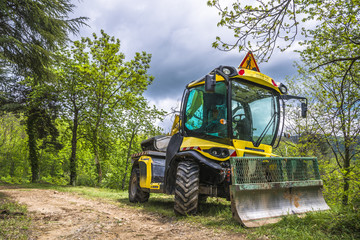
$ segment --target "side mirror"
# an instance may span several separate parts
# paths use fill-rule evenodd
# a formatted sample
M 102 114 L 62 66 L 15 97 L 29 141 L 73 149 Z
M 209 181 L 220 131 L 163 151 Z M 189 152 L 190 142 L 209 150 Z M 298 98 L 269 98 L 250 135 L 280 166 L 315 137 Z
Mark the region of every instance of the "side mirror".
M 307 112 L 308 108 L 307 110 L 307 104 L 303 102 L 301 104 L 301 114 L 302 118 L 306 118 L 307 116 Z
M 215 87 L 216 83 L 215 79 L 215 75 L 206 75 L 205 78 L 205 92 L 209 92 L 211 93 L 215 92 Z

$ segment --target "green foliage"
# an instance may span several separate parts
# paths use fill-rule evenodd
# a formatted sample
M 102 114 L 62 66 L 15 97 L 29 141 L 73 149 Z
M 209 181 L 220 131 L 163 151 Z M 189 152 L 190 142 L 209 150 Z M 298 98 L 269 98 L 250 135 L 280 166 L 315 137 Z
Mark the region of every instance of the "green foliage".
M 346 0 L 323 2 L 313 1 L 314 7 L 306 10 L 307 16 L 304 20 L 316 20 L 318 24 L 312 29 L 304 29 L 303 33 L 307 38 L 299 44 L 303 45 L 306 48 L 300 52 L 303 61 L 314 69 L 325 66 L 336 66 L 341 68 L 336 70 L 341 76 L 352 75 L 349 71 L 355 68 L 359 65 L 360 57 L 360 43 L 358 42 L 360 31 L 360 5 L 358 0 L 347 1 Z M 329 71 L 329 69 L 325 69 L 322 71 Z
M 54 127 L 52 116 L 56 110 L 53 97 L 51 93 L 51 84 L 43 85 L 52 81 L 52 77 L 48 68 L 52 63 L 55 55 L 54 52 L 60 46 L 64 45 L 68 39 L 68 32 L 77 33 L 79 26 L 83 24 L 86 18 L 81 18 L 71 19 L 67 16 L 72 12 L 74 5 L 68 0 L 53 1 L 45 0 L 36 1 L 32 0 L 19 1 L 13 0 L 0 2 L 0 55 L 1 71 L 11 69 L 9 76 L 11 85 L 5 89 L 15 93 L 13 94 L 5 93 L 6 105 L 1 108 L 7 111 L 25 111 L 28 140 L 30 166 L 32 170 L 32 181 L 38 181 L 40 172 L 38 154 L 38 147 L 37 143 L 38 139 L 44 139 L 51 135 L 52 137 L 51 142 L 54 143 L 57 136 L 57 131 Z M 12 105 L 17 105 L 16 109 Z M 0 86 L 3 88 L 3 82 Z M 2 81 L 7 79 L 1 78 Z
M 225 51 L 236 49 L 240 51 L 253 51 L 259 61 L 268 61 L 276 47 L 283 52 L 299 40 L 300 44 L 307 45 L 313 45 L 315 51 L 307 50 L 301 52 L 309 59 L 317 58 L 318 62 L 318 66 L 325 64 L 343 61 L 360 61 L 359 50 L 360 45 L 358 41 L 359 31 L 359 11 L 360 5 L 358 0 L 340 0 L 336 1 L 306 0 L 278 0 L 262 1 L 264 0 L 246 2 L 235 0 L 230 3 L 220 3 L 220 0 L 208 0 L 208 6 L 217 8 L 221 18 L 217 26 L 229 28 L 228 29 L 233 32 L 233 40 L 229 39 L 223 40 L 218 35 L 212 47 Z M 306 37 L 299 38 L 300 34 Z M 314 23 L 318 26 L 313 28 Z M 322 55 L 325 59 L 320 59 Z
M 9 63 L 15 67 L 22 76 L 28 76 L 34 74 L 39 77 L 46 73 L 46 68 L 51 61 L 53 56 L 53 52 L 58 46 L 64 44 L 67 40 L 68 32 L 77 33 L 79 26 L 84 24 L 85 19 L 84 17 L 73 19 L 67 17 L 73 11 L 74 5 L 68 0 L 51 1 L 49 0 L 41 0 L 37 1 L 31 0 L 20 1 L 16 0 L 0 1 L 0 59 Z M 41 80 L 37 77 L 36 81 Z
M 12 202 L 8 199 L 0 192 L 0 209 L 1 213 L 0 218 L 0 239 L 28 239 L 29 228 L 31 224 L 31 219 L 27 215 L 27 210 L 25 206 Z
M 113 134 L 117 138 L 108 149 L 107 156 L 103 165 L 104 178 L 102 184 L 98 184 L 96 168 L 94 164 L 94 154 L 88 146 L 88 141 L 84 138 L 80 138 L 78 142 L 77 161 L 77 169 L 78 173 L 77 184 L 87 186 L 98 186 L 119 189 L 127 189 L 131 168 L 131 163 L 129 155 L 141 151 L 140 145 L 141 141 L 151 136 L 160 134 L 153 124 L 157 117 L 148 115 L 139 116 L 134 113 L 138 120 L 132 117 L 129 111 L 128 120 L 123 122 L 124 125 L 120 125 Z M 5 114 L 0 119 L 0 182 L 11 183 L 28 183 L 31 179 L 31 173 L 30 164 L 27 157 L 28 153 L 27 144 L 27 135 L 23 125 L 20 123 L 25 117 L 16 117 L 12 114 Z M 69 157 L 71 153 L 71 134 L 69 134 L 68 122 L 58 119 L 56 123 L 60 133 L 59 141 L 65 146 L 59 151 L 48 145 L 47 147 L 39 150 L 39 181 L 43 183 L 48 183 L 62 185 L 68 184 L 70 179 L 70 174 Z M 136 132 L 131 132 L 132 124 L 137 125 Z M 132 134 L 134 133 L 131 150 L 129 146 Z M 42 146 L 44 140 L 38 140 L 37 145 Z M 152 111 L 150 108 L 143 111 Z M 142 120 L 146 116 L 150 118 Z M 138 123 L 144 120 L 144 124 Z M 154 114 L 157 116 L 157 109 Z M 128 132 L 125 127 L 128 127 Z
M 85 38 L 75 42 L 70 48 L 61 50 L 61 60 L 54 69 L 58 77 L 56 88 L 62 103 L 62 120 L 68 123 L 71 132 L 70 175 L 70 183 L 74 186 L 77 176 L 77 168 L 86 167 L 86 173 L 94 171 L 98 183 L 94 183 L 93 173 L 86 177 L 82 174 L 79 178 L 82 183 L 118 188 L 125 186 L 130 156 L 140 146 L 138 134 L 147 135 L 155 131 L 154 122 L 164 113 L 154 108 L 150 108 L 142 95 L 154 78 L 146 73 L 149 67 L 151 55 L 144 52 L 136 53 L 133 60 L 125 61 L 125 56 L 120 51 L 120 40 L 109 36 L 102 29 L 100 38 L 94 32 L 93 39 Z M 79 167 L 77 147 L 80 138 L 84 138 L 83 146 L 86 146 L 95 165 L 95 169 L 87 163 Z
M 318 129 L 318 133 L 322 135 L 330 148 L 333 155 L 334 161 L 332 172 L 336 171 L 342 176 L 343 184 L 343 194 L 342 201 L 345 206 L 349 200 L 350 188 L 358 188 L 359 182 L 350 180 L 354 174 L 359 169 L 357 165 L 360 154 L 358 143 L 360 139 L 360 94 L 354 80 L 360 77 L 357 70 L 360 65 L 353 65 L 353 69 L 349 70 L 347 75 L 345 68 L 346 63 L 339 63 L 327 66 L 322 70 L 318 69 L 310 76 L 307 72 L 303 79 L 303 85 L 309 89 L 307 93 L 312 102 L 312 109 L 309 114 L 313 122 L 312 124 Z
M 23 116 L 21 115 L 17 117 L 15 115 L 8 113 L 10 114 L 5 114 L 0 117 L 0 181 L 4 182 L 15 183 L 19 183 L 28 182 L 31 174 L 29 164 L 27 160 L 27 151 L 26 147 L 27 137 L 25 130 L 20 121 L 23 119 Z
M 360 101 L 359 82 L 360 56 L 358 56 L 360 45 L 357 40 L 360 33 L 359 16 L 360 11 L 358 1 L 348 1 L 326 2 L 311 1 L 308 7 L 302 10 L 305 15 L 304 21 L 316 20 L 317 25 L 311 29 L 302 29 L 307 38 L 301 43 L 304 48 L 299 51 L 303 64 L 298 64 L 300 79 L 297 83 L 290 82 L 290 86 L 295 86 L 295 92 L 308 97 L 310 105 L 309 112 L 309 119 L 305 122 L 299 121 L 292 117 L 292 121 L 300 126 L 296 134 L 303 137 L 304 133 L 315 137 L 302 141 L 311 144 L 311 140 L 318 136 L 317 142 L 322 142 L 317 145 L 325 157 L 320 156 L 324 178 L 327 187 L 327 193 L 331 202 L 339 202 L 339 189 L 341 189 L 341 200 L 344 205 L 353 202 L 357 202 L 360 182 L 358 178 L 360 151 L 359 145 L 360 137 Z M 324 145 L 327 145 L 327 152 L 323 153 Z M 309 155 L 316 152 L 308 151 Z
M 346 238 L 353 239 L 359 239 L 360 237 L 360 212 L 355 210 L 350 210 L 344 211 L 345 210 L 337 212 L 331 216 L 333 221 L 329 224 L 328 229 L 329 232 L 334 235 L 339 235 L 346 236 Z
M 360 215 L 356 212 L 350 211 L 328 211 L 326 212 L 311 212 L 300 218 L 296 216 L 286 216 L 277 224 L 265 226 L 260 228 L 253 235 L 254 237 L 258 237 L 262 235 L 266 235 L 271 238 L 278 239 L 290 239 L 288 238 L 298 239 L 355 239 L 359 238 Z

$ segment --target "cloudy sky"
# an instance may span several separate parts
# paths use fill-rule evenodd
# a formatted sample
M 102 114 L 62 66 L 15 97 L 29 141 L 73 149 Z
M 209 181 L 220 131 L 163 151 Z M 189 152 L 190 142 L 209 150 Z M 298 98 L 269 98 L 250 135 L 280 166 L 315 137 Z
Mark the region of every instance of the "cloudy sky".
M 74 17 L 85 16 L 90 18 L 88 22 L 89 27 L 83 27 L 80 32 L 80 36 L 73 37 L 75 39 L 90 36 L 94 32 L 99 34 L 101 29 L 111 36 L 118 38 L 121 42 L 121 50 L 126 56 L 128 60 L 132 58 L 135 52 L 145 51 L 152 55 L 149 73 L 155 77 L 153 84 L 146 90 L 145 97 L 153 104 L 168 111 L 173 107 L 177 107 L 186 84 L 201 77 L 220 65 L 238 66 L 246 54 L 235 51 L 229 52 L 222 52 L 211 47 L 212 43 L 218 35 L 231 37 L 231 32 L 216 26 L 220 18 L 216 9 L 208 7 L 205 0 L 104 0 L 85 0 L 81 1 L 73 0 L 77 7 L 74 12 Z M 289 50 L 284 53 L 275 52 L 269 62 L 259 64 L 260 71 L 270 76 L 279 82 L 284 81 L 285 77 L 295 73 L 295 69 L 292 65 L 298 58 L 297 54 Z M 171 117 L 168 117 L 161 125 L 167 132 L 171 126 Z

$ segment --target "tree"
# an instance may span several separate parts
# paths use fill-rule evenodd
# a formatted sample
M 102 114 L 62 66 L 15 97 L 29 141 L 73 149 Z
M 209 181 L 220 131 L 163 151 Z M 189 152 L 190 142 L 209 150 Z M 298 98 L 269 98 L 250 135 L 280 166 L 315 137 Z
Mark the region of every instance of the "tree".
M 31 92 L 27 96 L 25 107 L 24 109 L 26 118 L 26 130 L 28 137 L 28 143 L 29 157 L 31 165 L 32 178 L 32 182 L 38 181 L 40 174 L 38 152 L 39 148 L 45 148 L 49 145 L 53 145 L 55 150 L 61 149 L 62 145 L 57 140 L 59 133 L 54 123 L 54 122 L 57 117 L 57 96 L 52 91 L 43 84 L 33 87 Z M 42 145 L 38 147 L 38 140 L 43 139 Z
M 77 150 L 78 132 L 79 126 L 84 121 L 86 109 L 90 107 L 88 103 L 88 95 L 92 93 L 89 90 L 89 79 L 86 77 L 87 73 L 87 68 L 83 66 L 88 65 L 88 59 L 84 59 L 82 55 L 85 48 L 85 44 L 79 41 L 75 41 L 71 49 L 65 50 L 61 53 L 59 53 L 61 57 L 57 65 L 56 74 L 57 75 L 56 82 L 56 92 L 58 92 L 60 97 L 59 101 L 62 103 L 61 113 L 64 120 L 69 122 L 71 132 L 71 145 L 70 168 L 70 184 L 75 186 L 77 175 L 76 169 L 77 165 L 76 160 Z
M 118 111 L 123 111 L 128 110 L 133 111 L 137 105 L 138 101 L 142 101 L 142 94 L 149 84 L 153 81 L 153 77 L 147 74 L 147 70 L 149 66 L 151 55 L 144 52 L 136 54 L 134 59 L 126 62 L 124 54 L 120 52 L 120 40 L 109 36 L 102 29 L 100 38 L 94 32 L 93 39 L 85 38 L 75 42 L 71 49 L 64 50 L 63 57 L 67 57 L 58 70 L 59 79 L 58 86 L 58 91 L 61 95 L 64 106 L 64 115 L 71 119 L 72 139 L 72 151 L 70 159 L 70 170 L 71 174 L 70 183 L 74 184 L 76 177 L 76 148 L 78 136 L 78 127 L 82 125 L 83 131 L 82 135 L 90 142 L 94 157 L 94 161 L 97 169 L 98 181 L 100 183 L 103 176 L 101 163 L 102 153 L 105 154 L 107 148 L 112 140 L 113 134 L 111 129 L 117 127 L 114 120 Z
M 240 51 L 252 51 L 256 54 L 258 61 L 267 61 L 271 56 L 274 50 L 278 48 L 283 51 L 289 48 L 294 42 L 298 40 L 305 45 L 311 44 L 311 40 L 316 36 L 322 35 L 322 41 L 335 43 L 333 49 L 342 44 L 342 50 L 347 52 L 347 56 L 334 54 L 330 50 L 324 53 L 328 56 L 318 63 L 319 66 L 341 61 L 347 61 L 352 60 L 356 61 L 360 60 L 359 23 L 360 3 L 356 0 L 323 1 L 319 0 L 272 0 L 268 1 L 258 0 L 243 4 L 238 0 L 233 2 L 231 6 L 227 6 L 223 7 L 219 0 L 210 0 L 207 5 L 217 8 L 221 17 L 218 26 L 225 27 L 233 31 L 234 42 L 224 41 L 218 36 L 212 47 L 225 51 L 229 51 L 237 48 Z M 328 25 L 332 31 L 319 33 L 319 31 L 327 22 L 332 22 Z M 358 50 L 354 52 L 347 50 L 348 45 Z M 311 26 L 317 25 L 315 31 Z
M 149 107 L 147 102 L 143 99 L 138 101 L 137 101 L 135 106 L 130 110 L 119 113 L 121 117 L 118 119 L 123 119 L 122 123 L 118 129 L 118 133 L 120 137 L 125 144 L 126 148 L 125 149 L 126 153 L 125 158 L 126 159 L 124 171 L 122 178 L 122 182 L 121 189 L 124 190 L 125 186 L 125 182 L 128 178 L 129 168 L 131 158 L 131 154 L 134 153 L 134 143 L 136 143 L 136 139 L 139 135 L 144 136 L 145 139 L 151 136 L 159 135 L 160 129 L 155 127 L 155 121 L 165 115 L 165 112 L 157 110 L 155 106 L 151 108 Z
M 53 1 L 49 0 L 41 0 L 37 1 L 31 0 L 20 1 L 14 0 L 9 0 L 0 2 L 0 58 L 5 60 L 20 72 L 22 76 L 27 76 L 35 74 L 37 77 L 41 77 L 46 71 L 48 65 L 52 59 L 54 51 L 58 46 L 66 43 L 68 39 L 68 32 L 77 33 L 79 28 L 87 18 L 82 17 L 73 19 L 66 17 L 72 12 L 75 5 L 68 0 Z
M 82 18 L 69 19 L 68 16 L 72 11 L 75 6 L 68 0 L 50 1 L 52 0 L 28 0 L 22 1 L 11 0 L 0 2 L 0 61 L 5 63 L 13 69 L 16 76 L 21 76 L 22 80 L 26 79 L 26 97 L 26 121 L 28 138 L 29 158 L 31 162 L 33 177 L 32 181 L 37 182 L 39 175 L 37 148 L 37 139 L 45 135 L 37 132 L 40 128 L 35 128 L 41 122 L 50 124 L 48 129 L 54 129 L 51 121 L 42 121 L 45 119 L 50 120 L 49 116 L 42 115 L 49 112 L 39 108 L 42 106 L 41 101 L 45 97 L 33 92 L 40 87 L 41 89 L 41 84 L 51 79 L 49 68 L 54 56 L 54 52 L 58 46 L 65 44 L 68 39 L 68 32 L 77 33 L 79 26 L 83 24 L 86 18 Z M 16 95 L 24 95 L 22 92 Z
M 232 6 L 232 10 L 228 7 L 222 8 L 218 0 L 208 1 L 209 6 L 214 6 L 219 9 L 222 18 L 218 25 L 227 27 L 233 30 L 236 41 L 232 44 L 225 43 L 218 37 L 213 46 L 225 50 L 230 50 L 238 46 L 240 50 L 251 50 L 257 53 L 260 60 L 268 60 L 276 47 L 286 51 L 297 39 L 303 47 L 299 52 L 303 63 L 298 65 L 299 71 L 302 75 L 302 85 L 306 90 L 304 94 L 313 99 L 314 110 L 310 116 L 311 121 L 318 133 L 324 136 L 325 140 L 335 156 L 338 168 L 342 175 L 343 183 L 343 189 L 342 204 L 347 205 L 349 198 L 350 175 L 354 173 L 352 164 L 359 153 L 356 147 L 359 130 L 359 115 L 358 111 L 360 98 L 358 89 L 359 85 L 360 37 L 360 3 L 356 0 L 324 1 L 316 0 L 308 1 L 284 0 L 256 1 L 244 6 L 237 0 Z M 306 24 L 300 30 L 301 22 Z M 299 33 L 303 35 L 302 39 L 298 37 Z M 255 44 L 249 42 L 253 39 Z
M 303 83 L 308 89 L 309 97 L 313 98 L 315 108 L 311 117 L 315 125 L 320 131 L 331 149 L 335 158 L 337 166 L 341 173 L 343 183 L 342 204 L 347 205 L 349 200 L 350 180 L 350 176 L 354 173 L 355 161 L 356 157 L 359 157 L 360 151 L 358 146 L 360 135 L 360 93 L 359 89 L 360 77 L 359 71 L 360 67 L 360 7 L 359 2 L 353 1 L 339 1 L 323 5 L 324 9 L 318 9 L 315 11 L 319 15 L 322 22 L 313 29 L 305 31 L 310 38 L 303 43 L 305 49 L 300 52 L 301 58 L 306 67 L 299 66 L 299 71 L 303 77 Z
M 355 161 L 360 155 L 360 150 L 358 147 L 360 136 L 360 93 L 358 88 L 350 75 L 358 75 L 358 70 L 356 70 L 344 78 L 343 75 L 343 69 L 348 67 L 343 63 L 335 67 L 335 65 L 329 66 L 323 70 L 317 71 L 311 75 L 306 71 L 305 79 L 303 83 L 308 92 L 309 97 L 313 99 L 313 110 L 309 112 L 313 123 L 325 140 L 330 148 L 336 161 L 336 165 L 342 176 L 343 182 L 342 201 L 343 205 L 347 205 L 349 200 L 350 177 L 355 169 Z
M 16 117 L 13 113 L 3 114 L 0 120 L 0 181 L 15 183 L 23 182 L 22 181 L 24 178 L 26 181 L 29 174 L 29 165 L 26 161 L 26 135 L 24 126 L 20 125 L 21 116 Z

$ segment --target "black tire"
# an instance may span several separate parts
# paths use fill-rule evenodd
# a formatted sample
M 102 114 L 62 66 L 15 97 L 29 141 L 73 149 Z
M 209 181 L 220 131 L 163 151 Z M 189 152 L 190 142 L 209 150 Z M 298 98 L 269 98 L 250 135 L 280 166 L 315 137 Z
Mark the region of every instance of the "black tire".
M 197 163 L 190 161 L 183 161 L 178 164 L 176 179 L 175 188 L 175 199 L 174 210 L 176 214 L 183 215 L 191 215 L 196 214 L 198 209 L 199 187 L 199 167 Z
M 129 201 L 133 203 L 141 202 L 139 203 L 147 202 L 149 198 L 150 194 L 147 192 L 143 191 L 140 187 L 139 183 L 140 181 L 140 172 L 138 167 L 134 167 L 131 173 L 130 179 L 128 192 L 129 194 Z

